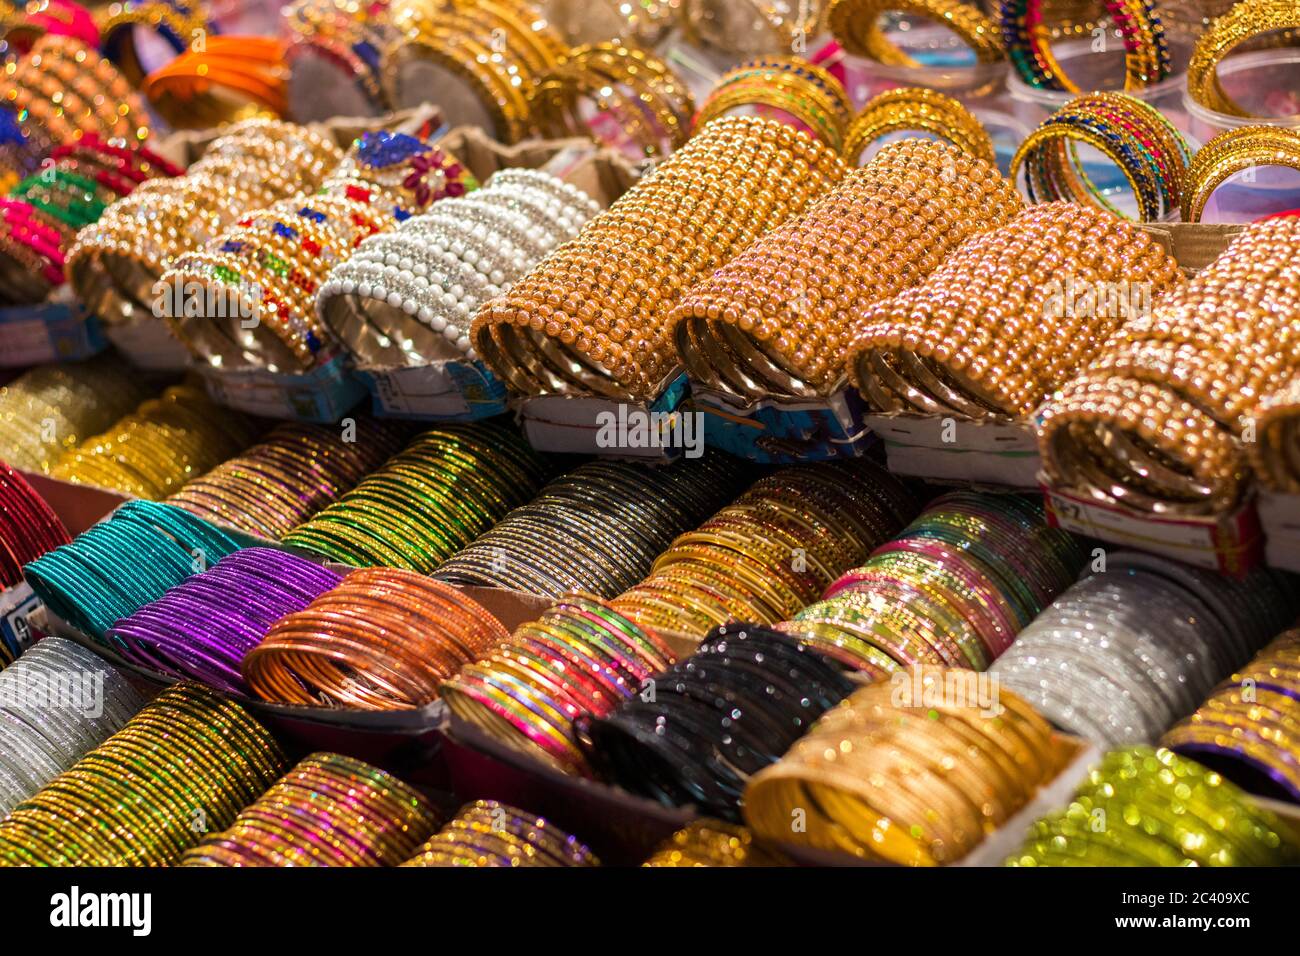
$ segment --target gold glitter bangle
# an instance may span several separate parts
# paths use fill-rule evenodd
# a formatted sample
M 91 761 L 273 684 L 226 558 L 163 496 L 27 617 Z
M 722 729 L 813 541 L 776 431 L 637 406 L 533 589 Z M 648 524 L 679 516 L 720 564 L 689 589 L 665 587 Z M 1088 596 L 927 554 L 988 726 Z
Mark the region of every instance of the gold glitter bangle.
M 1300 131 L 1282 127 L 1254 125 L 1227 130 L 1215 136 L 1201 147 L 1193 157 L 1187 173 L 1187 185 L 1182 196 L 1182 218 L 1184 222 L 1199 222 L 1209 198 L 1217 188 L 1233 175 L 1257 166 L 1285 166 L 1300 172 Z
M 1300 31 L 1300 7 L 1291 0 L 1246 0 L 1236 4 L 1212 21 L 1196 41 L 1187 69 L 1187 92 L 1193 101 L 1217 112 L 1234 116 L 1247 117 L 1252 116 L 1232 99 L 1223 88 L 1217 72 L 1219 64 L 1238 47 L 1266 34 L 1281 30 Z
M 895 66 L 918 67 L 920 63 L 893 44 L 880 28 L 879 19 L 886 11 L 925 17 L 946 27 L 971 48 L 980 63 L 1000 62 L 1006 55 L 998 26 L 975 6 L 958 0 L 832 0 L 828 8 L 827 21 L 830 31 L 847 52 L 872 59 L 883 64 Z
M 893 133 L 909 131 L 926 132 L 944 139 L 990 164 L 996 163 L 992 140 L 980 121 L 957 100 L 931 89 L 920 87 L 904 87 L 885 91 L 868 102 L 850 124 L 844 148 L 844 159 L 852 166 L 859 165 L 866 149 L 875 142 Z

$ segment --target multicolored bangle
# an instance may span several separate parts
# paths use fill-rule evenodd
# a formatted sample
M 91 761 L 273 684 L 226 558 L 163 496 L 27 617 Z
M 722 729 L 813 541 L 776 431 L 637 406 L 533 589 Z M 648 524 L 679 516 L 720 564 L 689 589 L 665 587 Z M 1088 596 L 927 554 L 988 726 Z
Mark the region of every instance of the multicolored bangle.
M 1043 0 L 1002 0 L 1000 17 L 1002 38 L 1009 59 L 1023 81 L 1034 88 L 1075 93 L 1081 92 L 1078 86 L 1064 74 L 1050 48 L 1050 32 L 1043 22 Z M 1103 0 L 1106 11 L 1121 34 L 1125 52 L 1125 91 L 1144 89 L 1165 79 L 1171 74 L 1171 56 L 1163 24 L 1153 0 Z
M 767 56 L 748 61 L 723 74 L 715 84 L 693 120 L 696 129 L 721 116 L 756 111 L 760 115 L 791 122 L 795 127 L 815 137 L 835 151 L 843 150 L 845 133 L 851 114 L 851 103 L 839 80 L 822 68 L 804 59 L 786 56 Z
M 495 801 L 478 800 L 463 807 L 449 823 L 427 840 L 403 866 L 444 867 L 591 867 L 600 865 L 598 858 L 575 837 L 560 830 L 543 818 Z

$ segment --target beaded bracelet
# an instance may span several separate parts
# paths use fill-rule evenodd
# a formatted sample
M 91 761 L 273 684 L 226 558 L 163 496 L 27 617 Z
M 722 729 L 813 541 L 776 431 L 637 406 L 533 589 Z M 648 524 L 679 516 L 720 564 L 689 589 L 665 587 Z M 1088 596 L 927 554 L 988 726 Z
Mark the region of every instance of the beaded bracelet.
M 167 590 L 239 548 L 238 542 L 214 526 L 179 509 L 149 501 L 135 500 L 125 503 L 107 519 L 95 525 L 69 543 L 44 554 L 26 565 L 23 574 L 35 593 L 51 611 L 82 632 L 103 641 L 114 623 L 162 597 Z
M 165 390 L 160 397 L 148 400 L 101 435 L 89 438 L 63 456 L 50 473 L 65 481 L 116 490 L 134 497 L 162 501 L 192 478 L 201 475 L 245 448 L 256 438 L 260 426 L 250 418 L 215 404 L 200 387 L 182 384 Z
M 1003 226 L 975 236 L 960 245 L 927 279 L 861 312 L 846 360 L 847 375 L 867 401 L 878 410 L 969 419 L 1029 418 L 1040 404 L 1099 355 L 1105 339 L 1126 321 L 1150 310 L 1153 299 L 1183 283 L 1177 264 L 1148 234 L 1107 213 L 1067 203 L 1033 206 Z M 960 316 L 950 305 L 961 302 Z
M 1289 494 L 1300 493 L 1300 377 L 1295 377 L 1285 384 L 1265 394 L 1252 416 L 1255 430 L 1255 441 L 1244 444 L 1250 467 L 1262 486 Z
M 1023 207 L 1019 197 L 994 167 L 950 144 L 913 139 L 885 146 L 868 166 L 852 171 L 843 182 L 808 207 L 806 214 L 778 227 L 687 292 L 668 317 L 679 355 L 692 380 L 751 400 L 777 395 L 805 398 L 830 394 L 843 387 L 845 354 L 857 317 L 863 308 L 915 284 L 937 268 L 944 257 L 974 233 L 1002 225 Z
M 1124 552 L 1107 554 L 1107 572 L 1090 576 L 1064 592 L 1027 627 L 991 669 L 1002 685 L 1020 694 L 1058 728 L 1106 747 L 1155 742 L 1174 721 L 1190 712 L 1217 682 L 1239 666 L 1272 635 L 1293 619 L 1296 608 L 1279 578 L 1261 568 L 1239 582 L 1150 555 Z
M 835 150 L 842 150 L 851 110 L 849 98 L 838 80 L 821 67 L 798 57 L 757 57 L 721 75 L 693 120 L 695 127 L 701 128 L 713 119 L 743 109 L 759 109 L 762 115 L 794 119 L 796 127 L 810 133 Z
M 0 865 L 99 866 L 163 866 L 173 864 L 208 831 L 230 826 L 239 811 L 267 789 L 284 770 L 287 762 L 276 740 L 241 707 L 196 684 L 180 683 L 158 695 L 114 735 L 0 820 Z
M 521 394 L 594 393 L 622 400 L 650 400 L 660 393 L 677 365 L 671 348 L 669 314 L 691 285 L 731 259 L 760 235 L 797 213 L 843 174 L 843 164 L 829 148 L 775 120 L 755 117 L 722 117 L 709 123 L 652 173 L 584 227 L 574 240 L 557 249 L 503 295 L 481 306 L 469 333 L 474 349 L 496 374 Z
M 741 798 L 748 778 L 776 761 L 821 715 L 844 699 L 856 686 L 841 667 L 777 631 L 746 624 L 732 624 L 714 629 L 692 656 L 644 682 L 642 691 L 599 718 L 580 717 L 574 726 L 577 739 L 588 760 L 601 777 L 629 791 L 669 806 L 693 805 L 709 815 L 738 823 Z
M 906 667 L 927 664 L 983 670 L 1010 646 L 1018 633 L 1074 580 L 1086 559 L 1081 544 L 1068 533 L 1047 525 L 1041 503 L 1017 496 L 954 491 L 935 500 L 901 535 L 877 548 L 865 564 L 844 574 L 827 589 L 822 598 L 777 627 L 801 641 L 878 680 Z
M 1009 60 L 1024 81 L 1033 88 L 1078 93 L 1080 88 L 1064 74 L 1050 48 L 1049 31 L 1043 24 L 1044 0 L 1003 0 L 1000 12 L 1002 40 Z M 1121 34 L 1125 52 L 1125 92 L 1149 87 L 1167 78 L 1171 71 L 1171 56 L 1163 24 L 1153 0 L 1103 0 L 1106 11 Z
M 647 468 L 637 463 L 606 461 L 586 463 L 547 484 L 531 502 L 507 514 L 499 523 L 433 572 L 433 577 L 453 584 L 503 588 L 557 598 L 571 591 L 589 592 L 608 599 L 633 586 L 648 573 L 654 560 L 678 536 L 698 524 L 733 497 L 741 485 L 740 470 L 731 458 L 710 454 L 702 460 L 686 460 L 667 468 Z
M 169 589 L 163 596 L 113 624 L 107 638 L 126 659 L 143 667 L 177 678 L 192 678 L 226 693 L 247 694 L 241 675 L 241 662 L 281 617 L 302 609 L 341 580 L 343 575 L 300 557 L 267 548 L 245 548 L 221 558 L 215 565 Z
M 411 571 L 375 568 L 352 571 L 335 587 L 278 620 L 242 660 L 243 679 L 258 697 L 275 702 L 372 710 L 416 709 L 437 699 L 439 684 L 509 634 L 485 608 L 458 590 Z
M 1241 790 L 1212 771 L 1167 749 L 1142 746 L 1109 752 L 1078 789 L 1068 806 L 1037 821 L 1030 829 L 1023 846 L 1005 862 L 1010 866 L 1293 866 L 1300 858 L 1300 846 L 1294 833 L 1270 812 L 1252 804 Z
M 137 375 L 110 357 L 97 357 L 85 361 L 32 368 L 0 389 L 0 458 L 13 466 L 27 471 L 47 473 L 65 454 L 93 435 L 103 431 L 138 405 L 150 394 Z
M 402 424 L 365 417 L 355 419 L 355 431 L 305 423 L 283 423 L 271 431 L 262 441 L 201 476 L 192 479 L 166 501 L 197 516 L 263 538 L 278 539 L 334 501 L 403 448 L 407 428 Z
M 495 801 L 479 800 L 463 807 L 449 823 L 427 840 L 403 866 L 448 867 L 592 867 L 601 865 L 599 859 L 575 837 L 558 829 L 546 819 Z
M 0 673 L 0 815 L 6 815 L 120 728 L 144 705 L 144 698 L 116 671 L 94 653 L 69 640 L 48 635 Z
M 900 87 L 883 92 L 872 98 L 853 119 L 847 130 L 843 154 L 846 162 L 852 166 L 862 165 L 868 148 L 880 140 L 897 133 L 910 131 L 923 132 L 946 140 L 992 165 L 996 160 L 992 140 L 980 121 L 956 99 L 925 87 Z
M 826 715 L 777 762 L 755 774 L 744 791 L 744 822 L 761 838 L 853 855 L 861 859 L 916 866 L 940 865 L 958 861 L 1023 807 L 1064 766 L 1069 752 L 1032 708 L 1009 690 L 978 685 L 978 676 L 967 671 L 932 667 L 900 673 L 898 680 L 881 681 L 862 688 Z
M 1292 316 L 1300 306 L 1300 291 L 1289 277 L 1300 248 L 1300 219 L 1271 219 L 1246 226 L 1214 261 L 1187 283 L 1157 300 L 1151 313 L 1128 321 L 1104 345 L 1097 360 L 1050 398 L 1039 416 L 1039 443 L 1045 472 L 1052 487 L 1074 490 L 1096 500 L 1147 514 L 1219 514 L 1235 506 L 1245 488 L 1246 464 L 1240 441 L 1254 426 L 1255 396 L 1266 395 L 1296 376 L 1295 351 L 1287 344 Z M 1217 317 L 1207 325 L 1205 315 Z
M 419 843 L 435 829 L 440 815 L 421 793 L 385 771 L 358 760 L 335 753 L 315 753 L 303 759 L 246 808 L 225 828 L 202 839 L 179 859 L 180 866 L 364 866 L 395 866 L 410 857 Z
M 1109 158 L 1121 170 L 1135 198 L 1138 220 L 1152 222 L 1170 218 L 1184 199 L 1184 184 L 1189 181 L 1190 148 L 1181 134 L 1159 111 L 1140 100 L 1119 93 L 1094 93 L 1075 97 L 1050 116 L 1022 142 L 1011 162 L 1012 180 L 1023 167 L 1026 193 L 1031 203 L 1065 199 L 1097 205 L 1119 215 L 1119 211 L 1090 180 L 1077 153 L 1077 144 L 1088 144 Z
M 419 435 L 401 452 L 353 489 L 284 536 L 283 543 L 352 565 L 393 567 L 427 573 L 470 543 L 509 511 L 531 498 L 551 472 L 551 466 L 536 455 L 514 430 L 495 424 L 445 425 Z
M 481 303 L 499 295 L 546 254 L 574 236 L 600 207 L 582 191 L 538 170 L 506 169 L 495 173 L 484 187 L 465 197 L 453 195 L 426 213 L 406 219 L 395 230 L 363 241 L 352 258 L 333 269 L 315 300 L 318 315 L 363 367 L 424 365 L 435 358 L 475 358 L 468 334 L 473 313 Z

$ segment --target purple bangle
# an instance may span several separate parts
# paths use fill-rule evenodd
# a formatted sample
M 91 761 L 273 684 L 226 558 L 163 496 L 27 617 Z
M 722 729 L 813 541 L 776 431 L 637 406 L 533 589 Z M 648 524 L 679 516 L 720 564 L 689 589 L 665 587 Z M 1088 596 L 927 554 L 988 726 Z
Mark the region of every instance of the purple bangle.
M 284 615 L 304 609 L 310 602 L 339 583 L 341 575 L 309 560 L 275 549 L 253 547 L 233 552 L 205 571 L 168 590 L 162 597 L 116 623 L 111 632 L 124 656 L 131 662 L 175 677 L 196 679 L 218 690 L 239 695 L 248 694 L 239 670 L 244 655 L 262 640 L 272 625 Z

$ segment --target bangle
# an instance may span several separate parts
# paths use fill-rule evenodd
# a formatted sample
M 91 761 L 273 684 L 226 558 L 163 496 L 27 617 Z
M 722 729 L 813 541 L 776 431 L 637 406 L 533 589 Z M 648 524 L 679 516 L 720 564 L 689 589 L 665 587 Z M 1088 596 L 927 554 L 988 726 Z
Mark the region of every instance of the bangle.
M 303 759 L 237 815 L 227 828 L 204 838 L 181 857 L 180 866 L 339 866 L 396 866 L 409 857 L 422 840 L 436 828 L 440 815 L 423 794 L 386 772 L 361 761 L 335 753 L 315 753 Z
M 1193 157 L 1185 179 L 1187 184 L 1182 196 L 1182 221 L 1199 222 L 1210 196 L 1229 178 L 1247 169 L 1259 166 L 1285 166 L 1300 172 L 1300 131 L 1282 127 L 1252 125 L 1227 130 L 1215 136 L 1201 147 Z
M 573 50 L 551 70 L 541 75 L 529 93 L 528 110 L 534 128 L 544 137 L 584 136 L 617 147 L 630 140 L 635 158 L 663 158 L 684 143 L 688 135 L 687 124 L 695 106 L 687 85 L 661 59 L 614 41 L 582 46 Z M 611 121 L 617 129 L 616 135 L 608 128 Z
M 743 0 L 738 4 L 730 0 L 679 0 L 679 18 L 686 40 L 693 45 L 706 47 L 739 57 L 779 53 L 798 48 L 800 44 L 821 34 L 826 10 L 825 0 L 809 0 L 791 5 L 770 0 Z
M 5 11 L 8 16 L 17 18 L 4 33 L 5 42 L 13 49 L 23 54 L 28 53 L 35 42 L 45 35 L 64 37 L 74 40 L 94 50 L 100 46 L 100 32 L 93 16 L 86 8 L 70 0 L 31 0 L 23 7 L 16 9 L 12 13 Z
M 1048 28 L 1043 25 L 1043 0 L 1003 0 L 1000 15 L 1002 39 L 1010 61 L 1023 80 L 1033 88 L 1079 93 L 1079 87 L 1064 74 L 1050 48 Z M 1147 88 L 1167 78 L 1171 71 L 1171 58 L 1163 23 L 1152 0 L 1103 0 L 1106 11 L 1120 32 L 1125 47 L 1125 91 Z
M 1099 206 L 1117 215 L 1123 215 L 1088 179 L 1076 149 L 1079 143 L 1094 147 L 1118 166 L 1128 182 L 1136 202 L 1139 221 L 1154 222 L 1169 218 L 1185 199 L 1184 185 L 1189 182 L 1190 148 L 1180 132 L 1156 109 L 1138 99 L 1117 93 L 1095 93 L 1073 98 L 1024 139 L 1011 162 L 1011 179 L 1024 166 L 1026 193 L 1031 203 L 1066 199 Z
M 837 79 L 821 67 L 799 58 L 773 56 L 751 60 L 725 73 L 716 83 L 694 119 L 695 128 L 701 128 L 711 120 L 739 109 L 756 108 L 763 111 L 760 115 L 782 114 L 795 120 L 795 127 L 811 134 L 833 149 L 841 151 L 851 110 L 848 96 Z
M 416 709 L 437 700 L 439 684 L 508 636 L 508 632 L 486 609 L 458 590 L 414 572 L 375 567 L 350 572 L 336 586 L 275 622 L 256 646 L 249 648 L 241 661 L 244 680 L 258 698 L 279 703 L 371 710 Z
M 675 537 L 695 526 L 733 497 L 740 485 L 739 471 L 728 458 L 708 454 L 702 461 L 686 460 L 667 468 L 647 469 L 628 462 L 602 461 L 586 463 L 549 483 L 527 504 L 509 513 L 497 525 L 432 572 L 436 579 L 463 586 L 496 587 L 557 598 L 568 592 L 583 591 L 608 599 L 629 588 L 648 573 L 655 557 L 668 548 Z
M 868 307 L 858 320 L 856 338 L 847 351 L 847 373 L 857 389 L 877 410 L 978 420 L 1005 418 L 1027 421 L 1042 402 L 1100 354 L 1102 343 L 1128 319 L 1150 309 L 1152 300 L 1184 282 L 1176 263 L 1151 237 L 1110 214 L 1069 203 L 1032 206 L 1006 224 L 961 244 L 931 276 L 891 298 Z M 985 290 L 985 276 L 1010 276 L 1006 291 L 991 297 Z M 948 305 L 963 302 L 959 317 Z
M 287 760 L 275 740 L 237 704 L 223 700 L 199 685 L 184 682 L 166 690 L 147 704 L 117 732 L 0 821 L 0 864 L 15 865 L 82 866 L 162 866 L 174 864 L 209 829 L 229 826 L 240 808 L 257 798 L 283 771 Z
M 759 837 L 848 854 L 861 859 L 916 866 L 942 865 L 960 860 L 1033 798 L 1064 766 L 1067 750 L 1052 738 L 1049 725 L 1016 695 L 995 685 L 978 689 L 970 672 L 927 666 L 861 688 L 825 716 L 778 761 L 750 779 L 744 793 L 744 821 Z M 804 809 L 799 828 L 792 827 L 796 808 Z
M 600 0 L 596 3 L 568 0 L 551 0 L 546 5 L 546 15 L 551 24 L 574 45 L 602 41 L 612 37 L 625 37 L 630 44 L 647 51 L 655 49 L 681 20 L 679 10 L 682 0 L 645 0 L 636 4 L 629 4 L 616 0 Z
M 191 577 L 114 624 L 108 636 L 114 647 L 128 660 L 147 669 L 180 679 L 192 678 L 227 694 L 248 694 L 239 670 L 246 655 L 256 647 L 279 618 L 302 609 L 341 580 L 341 574 L 291 554 L 267 548 L 245 548 L 223 557 L 209 569 Z
M 168 388 L 160 397 L 147 400 L 101 435 L 86 439 L 77 448 L 68 452 L 50 472 L 54 477 L 67 481 L 116 490 L 134 497 L 161 501 L 192 477 L 199 476 L 239 452 L 255 439 L 258 426 L 245 416 L 214 404 L 206 393 L 190 384 Z
M 468 336 L 479 357 L 514 390 L 523 394 L 594 393 L 621 400 L 653 400 L 677 367 L 670 340 L 669 314 L 691 285 L 731 259 L 753 240 L 800 210 L 841 176 L 844 166 L 832 150 L 774 120 L 751 117 L 722 117 L 709 123 L 612 206 L 589 222 L 574 240 L 557 249 L 504 294 L 481 306 Z
M 598 867 L 601 863 L 585 844 L 543 818 L 495 801 L 479 800 L 464 806 L 450 822 L 420 846 L 402 866 L 448 867 Z
M 1245 457 L 1239 439 L 1249 426 L 1256 399 L 1294 377 L 1296 368 L 1287 344 L 1288 319 L 1297 295 L 1287 265 L 1300 250 L 1300 220 L 1274 219 L 1246 226 L 1214 261 L 1181 288 L 1157 300 L 1150 314 L 1137 316 L 1119 328 L 1103 346 L 1098 359 L 1047 400 L 1039 415 L 1039 443 L 1045 472 L 1052 487 L 1075 490 L 1101 502 L 1126 505 L 1130 510 L 1161 514 L 1221 514 L 1237 504 L 1246 483 Z M 1220 318 L 1209 327 L 1202 318 L 1209 313 Z
M 0 460 L 0 589 L 8 589 L 23 583 L 22 567 L 46 552 L 70 542 L 68 532 L 57 515 L 18 471 Z M 0 644 L 0 665 L 15 658 L 19 649 Z
M 1294 834 L 1270 812 L 1253 804 L 1239 788 L 1204 766 L 1164 748 L 1137 746 L 1109 752 L 1089 773 L 1067 806 L 1033 823 L 1022 847 L 1006 861 L 1006 865 L 1028 867 L 1065 865 L 1146 866 L 1291 866 L 1300 856 Z
M 1266 394 L 1252 416 L 1255 429 L 1255 441 L 1243 443 L 1251 469 L 1262 485 L 1273 490 L 1289 494 L 1300 493 L 1300 393 L 1300 378 L 1292 378 L 1289 382 Z
M 0 458 L 14 467 L 31 472 L 48 473 L 57 461 L 92 435 L 102 432 L 146 398 L 149 393 L 136 374 L 105 356 L 81 362 L 42 366 L 26 371 L 7 385 L 0 387 Z
M 123 726 L 145 703 L 141 695 L 115 670 L 93 652 L 65 638 L 46 636 L 0 673 L 0 742 L 4 756 L 0 761 L 0 813 L 8 814 Z
M 928 664 L 984 670 L 1010 645 L 1017 634 L 1075 579 L 1084 562 L 1084 551 L 1072 536 L 1047 525 L 1041 504 L 1019 497 L 955 491 L 934 501 L 900 536 L 878 548 L 862 566 L 847 572 L 826 589 L 821 599 L 778 626 L 780 630 L 877 680 L 909 667 Z
M 508 169 L 497 172 L 482 189 L 464 197 L 459 187 L 428 213 L 405 220 L 395 230 L 362 243 L 353 257 L 333 270 L 317 296 L 316 311 L 363 367 L 425 365 L 433 358 L 475 358 L 467 332 L 479 304 L 501 294 L 547 253 L 575 236 L 582 225 L 600 210 L 597 204 L 581 191 L 541 171 Z
M 707 279 L 694 286 L 670 315 L 678 353 L 691 380 L 753 400 L 775 395 L 806 397 L 829 395 L 843 386 L 846 353 L 858 314 L 872 303 L 898 293 L 927 276 L 958 245 L 981 230 L 1000 226 L 1023 207 L 1017 194 L 992 166 L 948 144 L 912 139 L 886 146 L 868 166 L 855 171 L 799 217 L 773 230 Z
M 305 122 L 326 120 L 340 112 L 336 80 L 309 68 L 310 60 L 319 60 L 329 69 L 341 72 L 356 94 L 356 106 L 340 110 L 345 115 L 377 115 L 390 107 L 380 84 L 380 55 L 395 35 L 396 26 L 389 18 L 389 3 L 351 3 L 346 0 L 296 0 L 283 8 L 283 21 L 291 33 L 284 60 L 291 71 L 288 89 L 291 114 Z
M 996 24 L 973 5 L 959 0 L 832 0 L 827 11 L 827 25 L 835 38 L 849 54 L 867 57 L 880 63 L 893 66 L 918 67 L 922 65 L 891 42 L 879 26 L 879 18 L 886 12 L 908 14 L 927 18 L 949 29 L 971 49 L 980 63 L 992 63 L 1005 60 L 1006 53 Z
M 218 34 L 215 24 L 209 22 L 198 3 L 190 0 L 116 0 L 97 14 L 104 54 L 118 66 L 134 87 L 139 87 L 146 75 L 164 64 L 146 61 L 135 41 L 137 29 L 151 30 L 179 56 L 198 38 Z
M 259 113 L 281 116 L 287 112 L 287 71 L 285 67 L 285 46 L 280 40 L 260 37 L 214 37 L 207 38 L 203 51 L 187 51 L 148 75 L 142 83 L 141 92 L 173 128 L 212 128 Z
M 1240 582 L 1151 555 L 1120 552 L 1107 555 L 1107 571 L 1084 579 L 1061 595 L 1029 625 L 990 670 L 1002 685 L 1020 694 L 1059 729 L 1084 738 L 1104 748 L 1155 742 L 1175 721 L 1189 713 L 1201 699 L 1292 618 L 1295 608 L 1280 580 L 1261 568 Z
M 402 424 L 365 417 L 355 418 L 355 431 L 305 423 L 284 423 L 275 427 L 262 441 L 201 476 L 192 479 L 166 501 L 197 516 L 258 537 L 277 540 L 358 484 L 360 480 L 401 450 L 406 429 Z
M 996 161 L 992 140 L 980 121 L 957 100 L 931 89 L 920 87 L 904 87 L 889 90 L 877 95 L 865 105 L 848 127 L 843 154 L 846 162 L 851 166 L 862 165 L 866 148 L 885 137 L 897 132 L 920 131 L 942 138 L 992 166 Z
M 385 566 L 427 573 L 474 540 L 508 512 L 531 498 L 551 472 L 551 465 L 535 454 L 515 431 L 498 425 L 477 423 L 445 426 L 418 435 L 406 448 L 344 495 L 284 536 L 283 543 L 356 567 Z
M 773 764 L 821 715 L 844 699 L 856 686 L 841 667 L 809 648 L 791 643 L 784 634 L 754 625 L 732 623 L 710 632 L 693 655 L 646 682 L 647 691 L 620 703 L 607 715 L 579 718 L 574 727 L 584 754 L 600 776 L 624 789 L 670 807 L 694 805 L 707 815 L 738 823 L 746 779 Z
M 743 827 L 711 819 L 702 819 L 691 822 L 663 842 L 641 866 L 647 867 L 765 867 L 790 865 L 782 855 L 755 842 L 752 832 Z
M 1251 0 L 1233 6 L 1211 22 L 1197 38 L 1187 69 L 1187 92 L 1193 101 L 1209 109 L 1232 116 L 1247 117 L 1252 116 L 1232 99 L 1223 88 L 1217 72 L 1219 64 L 1240 46 L 1263 35 L 1282 30 L 1300 31 L 1300 9 L 1285 0 Z

